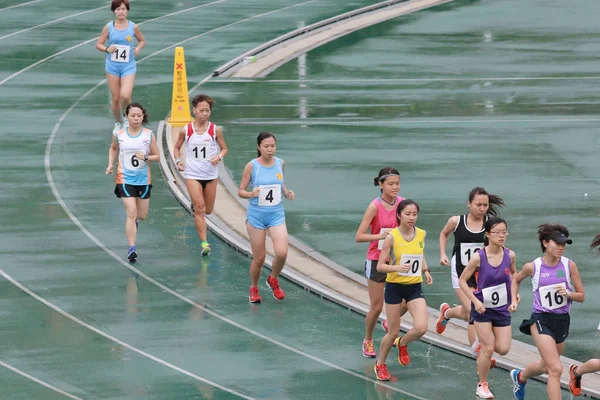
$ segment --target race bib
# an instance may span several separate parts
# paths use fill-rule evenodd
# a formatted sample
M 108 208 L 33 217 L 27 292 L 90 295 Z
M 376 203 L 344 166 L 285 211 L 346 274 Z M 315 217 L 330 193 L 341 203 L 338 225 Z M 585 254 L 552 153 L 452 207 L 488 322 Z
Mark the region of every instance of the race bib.
M 128 152 L 123 154 L 124 167 L 128 170 L 138 170 L 143 168 L 146 166 L 146 162 L 142 159 L 138 159 L 136 156 L 136 152 Z
M 114 45 L 116 48 L 116 50 L 110 54 L 110 60 L 116 62 L 125 63 L 129 62 L 131 47 L 127 45 Z
M 259 186 L 260 191 L 258 199 L 258 206 L 276 206 L 280 204 L 281 200 L 281 184 L 275 184 L 273 185 L 263 185 Z
M 205 144 L 204 146 L 198 145 L 200 146 L 195 146 L 192 150 L 192 154 L 194 159 L 197 160 L 207 160 L 208 158 L 208 152 L 207 147 Z
M 422 270 L 423 255 L 421 254 L 412 255 L 408 254 L 403 254 L 400 261 L 400 265 L 403 265 L 409 262 L 411 266 L 409 272 L 398 272 L 398 275 L 402 276 L 411 277 L 421 276 Z
M 560 286 L 558 287 L 566 288 L 565 282 L 555 285 L 550 285 L 539 287 L 540 300 L 544 309 L 551 310 L 557 309 L 567 305 L 567 297 L 559 294 L 555 287 Z
M 484 247 L 482 243 L 460 243 L 460 258 L 462 266 L 466 266 L 474 254 Z
M 485 308 L 496 308 L 504 306 L 507 304 L 507 290 L 506 283 L 502 283 L 502 284 L 495 286 L 482 289 L 483 301 Z
M 388 233 L 394 229 L 395 228 L 381 228 L 379 234 Z M 384 239 L 380 239 L 382 240 L 378 240 L 378 245 L 377 249 L 380 250 L 382 250 L 384 242 Z

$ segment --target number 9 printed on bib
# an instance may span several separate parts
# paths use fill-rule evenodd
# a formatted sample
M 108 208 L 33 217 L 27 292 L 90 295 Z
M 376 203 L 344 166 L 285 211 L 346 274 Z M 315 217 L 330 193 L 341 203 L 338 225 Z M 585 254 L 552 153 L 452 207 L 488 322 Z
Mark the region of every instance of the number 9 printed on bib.
M 274 185 L 263 185 L 259 186 L 260 190 L 258 200 L 258 206 L 267 206 L 267 207 L 280 205 L 281 201 L 281 185 L 276 184 Z
M 506 305 L 508 301 L 507 291 L 507 287 L 505 283 L 496 286 L 484 288 L 482 289 L 483 303 L 486 308 L 496 308 L 501 307 Z
M 566 287 L 565 283 L 561 283 L 557 285 L 551 285 L 543 286 L 539 288 L 539 292 L 541 304 L 544 309 L 550 310 L 554 310 L 563 307 L 567 305 L 567 301 L 566 297 L 559 294 L 556 288 L 557 287 L 567 288 Z
M 126 63 L 129 62 L 130 54 L 131 49 L 130 46 L 124 45 L 114 45 L 116 49 L 115 51 L 110 54 L 110 60 L 114 62 Z
M 410 268 L 408 272 L 398 272 L 397 274 L 401 276 L 413 277 L 420 276 L 422 269 L 423 255 L 421 254 L 411 255 L 405 254 L 401 256 L 400 265 L 404 265 L 409 262 Z
M 128 152 L 123 154 L 124 164 L 125 169 L 130 170 L 137 170 L 141 169 L 145 167 L 146 163 L 143 159 L 141 160 L 136 157 L 136 152 Z

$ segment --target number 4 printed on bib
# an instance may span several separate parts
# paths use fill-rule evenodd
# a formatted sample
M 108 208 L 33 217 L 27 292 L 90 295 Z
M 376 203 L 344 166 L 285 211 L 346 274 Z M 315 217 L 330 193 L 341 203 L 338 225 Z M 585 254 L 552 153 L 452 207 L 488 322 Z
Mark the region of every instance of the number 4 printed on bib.
M 267 207 L 280 205 L 281 201 L 281 185 L 277 184 L 272 185 L 263 185 L 259 186 L 260 191 L 258 199 L 258 205 L 261 206 L 267 206 Z

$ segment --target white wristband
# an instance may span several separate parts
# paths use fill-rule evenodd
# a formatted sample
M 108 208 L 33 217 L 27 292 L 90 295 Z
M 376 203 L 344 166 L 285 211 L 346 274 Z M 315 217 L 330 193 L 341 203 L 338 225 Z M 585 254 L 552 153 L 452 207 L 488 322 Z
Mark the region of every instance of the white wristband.
M 176 159 L 175 162 L 176 166 L 178 163 L 181 163 L 181 160 L 180 159 Z

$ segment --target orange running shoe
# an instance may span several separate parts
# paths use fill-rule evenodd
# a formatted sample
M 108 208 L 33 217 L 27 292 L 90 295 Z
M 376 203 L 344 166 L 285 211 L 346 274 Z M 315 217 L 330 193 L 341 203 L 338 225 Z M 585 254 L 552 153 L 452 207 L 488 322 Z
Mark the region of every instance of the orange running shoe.
M 259 289 L 256 287 L 251 287 L 248 295 L 250 304 L 251 303 L 261 303 L 262 301 L 262 299 L 259 293 Z
M 282 300 L 285 298 L 285 294 L 279 285 L 278 279 L 271 276 L 270 275 L 267 279 L 267 284 L 272 291 L 273 293 L 273 297 L 277 299 L 278 300 Z
M 406 366 L 410 364 L 410 354 L 409 356 L 407 345 L 402 345 L 401 346 L 400 341 L 400 337 L 396 339 L 395 343 L 397 346 L 399 351 L 398 360 L 401 365 Z
M 370 341 L 364 340 L 362 346 L 363 356 L 367 358 L 374 358 L 376 357 L 376 353 L 374 349 L 374 345 L 372 340 Z
M 571 364 L 569 370 L 569 388 L 572 394 L 576 397 L 580 396 L 581 394 L 581 376 L 577 377 L 575 374 L 575 370 L 577 367 L 575 364 Z
M 440 315 L 438 318 L 436 325 L 436 333 L 442 335 L 445 330 L 449 319 L 446 319 L 445 314 L 445 312 L 451 307 L 446 303 L 442 303 L 440 307 Z
M 385 364 L 381 364 L 379 365 L 375 364 L 374 369 L 377 379 L 383 381 L 388 381 L 392 378 L 391 377 L 387 369 L 387 365 Z

